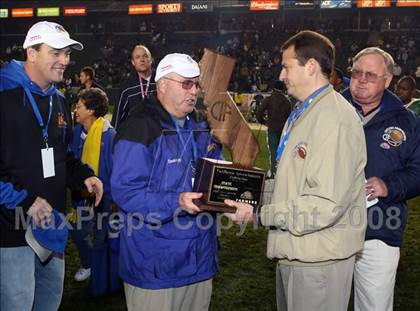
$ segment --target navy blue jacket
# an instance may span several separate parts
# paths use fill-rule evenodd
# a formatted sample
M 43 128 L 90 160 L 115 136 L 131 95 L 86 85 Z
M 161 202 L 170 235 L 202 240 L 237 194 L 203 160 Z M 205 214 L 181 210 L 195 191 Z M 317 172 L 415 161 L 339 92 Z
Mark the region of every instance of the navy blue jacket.
M 142 90 L 138 73 L 134 70 L 132 70 L 131 74 L 126 80 L 122 82 L 119 94 L 118 104 L 117 102 L 114 106 L 114 110 L 111 123 L 113 127 L 117 130 L 119 129 L 120 125 L 127 117 L 130 111 L 137 105 L 143 102 L 142 94 Z M 142 79 L 141 82 L 143 85 L 143 91 L 147 91 L 148 96 L 155 95 L 156 93 L 155 73 L 153 70 L 150 79 L 149 87 L 146 85 L 148 84 L 146 80 Z
M 23 218 L 37 196 L 46 199 L 54 209 L 64 213 L 66 204 L 66 185 L 75 190 L 80 190 L 85 187 L 83 181 L 94 174 L 88 166 L 82 164 L 68 149 L 71 136 L 71 119 L 67 104 L 62 94 L 52 84 L 47 90 L 43 90 L 27 76 L 22 62 L 14 61 L 5 65 L 0 72 L 0 247 L 15 247 L 27 245 L 24 237 L 25 233 L 22 222 L 18 220 L 19 215 L 15 209 L 19 206 L 23 208 Z M 32 94 L 45 125 L 48 116 L 50 97 L 52 101 L 52 109 L 50 123 L 48 129 L 48 145 L 54 148 L 55 176 L 47 178 L 43 177 L 41 154 L 41 149 L 45 147 L 42 131 L 38 123 L 24 89 Z M 19 228 L 16 228 L 15 222 L 19 222 Z
M 206 122 L 199 122 L 192 113 L 187 118 L 184 127 L 177 132 L 172 117 L 153 96 L 141 105 L 136 106 L 117 132 L 114 150 L 114 166 L 111 179 L 111 187 L 113 198 L 121 210 L 124 220 L 124 225 L 120 232 L 120 275 L 124 281 L 137 287 L 155 289 L 179 287 L 209 279 L 214 276 L 218 269 L 216 226 L 216 219 L 214 215 L 206 213 L 191 215 L 181 210 L 178 203 L 180 192 L 192 192 L 193 162 L 193 147 L 195 142 L 197 158 L 205 156 L 212 158 L 220 158 L 220 146 L 212 139 Z
M 420 120 L 415 114 L 405 108 L 400 100 L 392 92 L 385 90 L 379 111 L 364 127 L 367 146 L 367 164 L 365 170 L 366 178 L 379 177 L 385 182 L 388 190 L 388 196 L 384 198 L 379 198 L 379 203 L 368 210 L 368 225 L 365 240 L 378 239 L 391 246 L 401 246 L 404 228 L 407 221 L 407 208 L 406 201 L 420 194 Z M 353 102 L 348 88 L 341 94 L 358 109 L 358 105 Z

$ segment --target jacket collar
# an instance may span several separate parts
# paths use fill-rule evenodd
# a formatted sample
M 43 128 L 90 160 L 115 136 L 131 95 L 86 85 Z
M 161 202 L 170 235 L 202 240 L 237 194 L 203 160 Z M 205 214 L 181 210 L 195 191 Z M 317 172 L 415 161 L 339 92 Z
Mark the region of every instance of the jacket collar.
M 296 122 L 295 126 L 301 122 L 305 117 L 313 108 L 320 100 L 335 90 L 333 88 L 331 85 L 328 85 L 328 87 L 315 97 L 312 101 L 308 107 L 302 114 Z M 300 105 L 303 103 L 299 103 Z
M 158 117 L 161 122 L 162 126 L 166 128 L 174 128 L 174 125 L 173 120 L 171 116 L 167 110 L 165 110 L 165 109 L 157 98 L 158 97 L 154 95 L 150 97 L 150 98 L 147 102 L 148 107 L 149 109 L 153 109 L 155 112 L 155 116 Z M 197 115 L 195 109 L 192 113 L 188 114 L 188 117 L 196 122 L 197 122 Z
M 386 119 L 391 115 L 392 115 L 396 112 L 405 110 L 403 104 L 399 98 L 392 92 L 386 89 L 381 100 L 380 106 L 381 106 L 379 111 L 372 119 L 367 125 L 370 125 L 379 121 Z M 357 110 L 360 106 L 354 102 L 349 88 L 348 88 L 341 93 Z
M 32 93 L 42 96 L 50 96 L 57 93 L 56 85 L 52 84 L 50 86 L 45 92 L 35 83 L 31 81 L 24 69 L 24 62 L 13 60 L 7 64 L 1 69 L 0 74 L 0 90 L 2 91 L 19 87 L 26 88 Z

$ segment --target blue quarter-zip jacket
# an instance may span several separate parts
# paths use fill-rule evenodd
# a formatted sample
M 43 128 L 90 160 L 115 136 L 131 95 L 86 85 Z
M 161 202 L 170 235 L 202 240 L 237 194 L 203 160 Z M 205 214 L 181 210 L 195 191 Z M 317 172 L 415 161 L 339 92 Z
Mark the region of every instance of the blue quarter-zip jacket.
M 184 127 L 177 132 L 171 116 L 154 97 L 133 109 L 133 110 L 117 132 L 114 150 L 114 167 L 111 179 L 111 186 L 113 198 L 121 210 L 124 218 L 124 225 L 120 233 L 121 248 L 120 255 L 120 275 L 125 282 L 141 288 L 157 289 L 178 287 L 202 281 L 213 277 L 218 269 L 216 226 L 215 215 L 207 213 L 192 215 L 180 210 L 178 200 L 181 192 L 192 192 L 192 183 L 194 159 L 193 146 L 195 142 L 198 157 L 220 158 L 220 145 L 213 140 L 209 132 L 207 123 L 198 121 L 192 113 L 188 116 Z

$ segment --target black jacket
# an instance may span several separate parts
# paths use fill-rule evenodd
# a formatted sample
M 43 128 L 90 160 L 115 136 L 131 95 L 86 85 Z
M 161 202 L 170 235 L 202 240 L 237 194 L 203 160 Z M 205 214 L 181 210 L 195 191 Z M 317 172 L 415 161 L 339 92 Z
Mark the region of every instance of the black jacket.
M 127 117 L 129 113 L 136 105 L 140 103 L 144 100 L 142 96 L 142 89 L 140 85 L 140 80 L 137 72 L 133 71 L 127 80 L 124 81 L 120 89 L 118 102 L 115 104 L 111 124 L 118 132 L 118 130 L 121 124 Z M 147 91 L 147 96 L 154 95 L 156 94 L 155 73 L 153 70 L 152 72 L 149 85 L 147 89 L 147 81 L 142 78 L 143 92 Z
M 256 113 L 256 117 L 258 121 L 263 124 L 267 123 L 266 124 L 269 130 L 281 134 L 284 125 L 292 109 L 292 105 L 289 100 L 281 91 L 274 89 L 272 94 L 268 97 L 264 98 Z M 264 119 L 264 115 L 267 110 L 268 118 L 266 123 Z
M 23 69 L 23 64 L 15 61 L 1 69 L 0 76 L 1 81 L 0 88 L 0 191 L 2 195 L 0 199 L 0 247 L 14 247 L 27 245 L 24 236 L 23 223 L 26 219 L 26 213 L 37 196 L 46 199 L 53 208 L 60 212 L 64 212 L 66 204 L 66 186 L 79 190 L 84 187 L 83 182 L 86 178 L 93 176 L 93 171 L 74 157 L 68 148 L 71 136 L 71 119 L 63 95 L 52 86 L 46 95 L 36 84 L 30 81 Z M 27 87 L 33 96 L 38 107 L 42 118 L 46 124 L 50 96 L 52 100 L 52 110 L 50 123 L 48 129 L 48 146 L 54 148 L 55 176 L 47 178 L 43 177 L 41 154 L 41 149 L 45 148 L 42 131 L 36 118 L 31 105 L 22 87 Z M 22 217 L 20 221 L 15 217 Z

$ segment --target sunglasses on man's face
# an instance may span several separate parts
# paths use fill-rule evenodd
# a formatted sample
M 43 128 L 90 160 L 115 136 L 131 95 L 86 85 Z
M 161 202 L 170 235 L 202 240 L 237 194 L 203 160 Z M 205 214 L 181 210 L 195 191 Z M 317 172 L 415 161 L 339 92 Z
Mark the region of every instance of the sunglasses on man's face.
M 201 87 L 199 83 L 199 81 L 188 80 L 180 81 L 170 78 L 166 77 L 163 78 L 165 79 L 176 82 L 180 84 L 181 84 L 182 88 L 186 90 L 190 90 L 194 85 L 196 88 L 196 89 L 200 89 Z
M 378 79 L 384 77 L 388 75 L 384 74 L 386 75 L 379 75 L 375 73 L 371 72 L 364 72 L 360 70 L 354 69 L 350 70 L 351 78 L 358 80 L 360 80 L 364 78 L 369 82 L 374 83 L 378 81 Z

